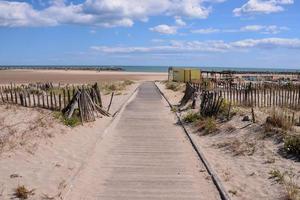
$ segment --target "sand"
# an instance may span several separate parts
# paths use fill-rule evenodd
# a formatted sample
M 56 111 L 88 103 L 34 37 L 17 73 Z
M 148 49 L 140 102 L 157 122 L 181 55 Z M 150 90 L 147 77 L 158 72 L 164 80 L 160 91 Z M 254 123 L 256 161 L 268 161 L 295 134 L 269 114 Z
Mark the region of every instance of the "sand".
M 273 137 L 263 139 L 264 130 L 263 125 L 270 110 L 260 109 L 255 109 L 257 123 L 244 128 L 250 122 L 242 122 L 242 118 L 246 115 L 252 116 L 250 108 L 239 108 L 237 115 L 232 118 L 229 122 L 221 123 L 217 123 L 218 129 L 215 133 L 204 136 L 198 131 L 196 126 L 191 125 L 187 125 L 189 131 L 194 141 L 201 149 L 213 168 L 217 173 L 225 188 L 232 197 L 233 200 L 237 200 L 241 199 L 250 200 L 254 199 L 263 200 L 284 199 L 286 195 L 285 185 L 279 184 L 274 180 L 269 177 L 272 170 L 278 170 L 282 172 L 292 173 L 294 175 L 292 179 L 297 185 L 300 185 L 300 163 L 292 159 L 287 159 L 279 153 L 279 149 L 282 147 L 282 143 L 277 143 Z M 177 105 L 183 94 L 182 90 L 176 92 L 166 89 L 163 83 L 156 83 L 173 105 Z M 299 128 L 294 127 L 293 133 L 300 133 Z M 185 111 L 181 113 L 182 118 L 188 111 Z M 198 111 L 195 108 L 194 112 Z
M 113 119 L 110 117 L 97 118 L 96 122 L 87 123 L 82 126 L 71 128 L 65 126 L 52 116 L 51 111 L 40 109 L 26 108 L 14 106 L 0 105 L 0 129 L 1 135 L 9 135 L 8 141 L 8 145 L 5 145 L 0 154 L 0 200 L 12 199 L 15 188 L 23 185 L 29 190 L 34 189 L 35 194 L 28 199 L 59 199 L 61 193 L 68 185 L 70 181 L 78 172 L 87 158 L 93 150 L 97 141 L 101 140 L 107 128 Z M 140 83 L 135 83 L 127 88 L 122 94 L 115 96 L 111 109 L 111 113 L 115 113 L 133 93 Z M 107 107 L 111 95 L 102 95 L 103 103 Z
M 12 82 L 15 83 L 33 83 L 37 82 L 72 83 L 85 83 L 104 82 L 108 82 L 126 80 L 133 80 L 137 81 L 146 80 L 163 80 L 167 79 L 167 73 L 161 73 L 139 72 L 117 72 L 105 71 L 97 72 L 99 71 L 76 70 L 23 70 L 0 70 L 0 84 L 8 84 Z

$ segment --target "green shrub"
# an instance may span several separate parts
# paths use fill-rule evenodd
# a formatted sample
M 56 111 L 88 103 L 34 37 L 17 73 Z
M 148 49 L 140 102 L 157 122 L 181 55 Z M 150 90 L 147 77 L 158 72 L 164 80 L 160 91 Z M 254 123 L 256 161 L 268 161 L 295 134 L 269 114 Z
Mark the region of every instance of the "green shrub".
M 230 104 L 226 99 L 224 99 L 220 107 L 219 112 L 221 114 L 227 115 L 228 113 L 229 108 Z
M 217 128 L 216 122 L 214 118 L 208 118 L 205 120 L 204 129 L 204 134 L 206 135 L 214 132 L 218 129 Z
M 171 109 L 172 112 L 177 112 L 179 110 L 177 108 L 173 106 Z
M 195 122 L 201 118 L 199 113 L 192 112 L 188 112 L 183 118 L 183 121 L 186 123 L 191 123 Z
M 63 122 L 65 125 L 71 127 L 75 127 L 81 123 L 80 118 L 78 116 L 74 115 L 69 119 L 64 117 Z
M 284 140 L 284 149 L 287 153 L 295 155 L 298 157 L 300 157 L 300 136 L 298 135 L 295 135 L 291 136 L 287 136 Z
M 81 121 L 79 116 L 79 112 L 76 110 L 73 115 L 70 119 L 66 118 L 61 112 L 54 112 L 53 114 L 54 118 L 58 119 L 59 120 L 65 125 L 71 127 L 76 127 L 76 126 L 81 124 Z
M 180 88 L 180 84 L 176 82 L 170 82 L 170 81 L 166 83 L 166 88 L 173 91 L 178 91 Z

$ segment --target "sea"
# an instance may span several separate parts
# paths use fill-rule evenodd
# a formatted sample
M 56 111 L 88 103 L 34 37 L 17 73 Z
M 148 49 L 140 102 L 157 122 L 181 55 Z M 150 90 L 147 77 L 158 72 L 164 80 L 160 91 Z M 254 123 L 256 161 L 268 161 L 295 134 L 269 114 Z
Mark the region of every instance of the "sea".
M 99 65 L 8 65 L 10 66 L 4 65 L 0 65 L 0 69 L 3 68 L 7 69 L 12 68 L 24 69 L 28 68 L 33 69 L 39 69 L 43 68 L 48 69 L 54 68 L 53 69 L 65 68 L 72 69 L 72 68 L 76 69 L 81 68 L 81 69 L 86 68 L 86 69 L 93 68 L 121 68 L 125 71 L 132 72 L 168 72 L 168 70 L 169 66 L 123 66 L 115 65 L 117 66 Z M 213 71 L 217 72 L 230 70 L 228 71 L 239 71 L 244 72 L 242 71 L 268 72 L 299 72 L 300 74 L 300 66 L 298 69 L 278 68 L 250 68 L 228 67 L 209 67 L 205 66 L 203 67 L 199 67 L 179 66 L 182 67 L 195 68 L 199 68 L 204 71 Z

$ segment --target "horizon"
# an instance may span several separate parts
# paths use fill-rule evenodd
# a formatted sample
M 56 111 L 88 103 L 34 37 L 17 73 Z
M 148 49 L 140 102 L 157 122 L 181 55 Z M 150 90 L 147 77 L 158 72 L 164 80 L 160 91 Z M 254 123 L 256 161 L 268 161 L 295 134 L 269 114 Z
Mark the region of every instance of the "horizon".
M 0 5 L 0 43 L 0 65 L 83 65 L 124 66 L 143 66 L 147 67 L 156 66 L 197 66 L 221 68 L 282 69 L 300 69 L 300 27 L 299 23 L 300 15 L 297 9 L 300 5 L 300 1 L 288 0 L 283 1 L 263 0 L 245 0 L 232 2 L 227 0 L 164 0 L 159 2 L 152 0 L 144 1 L 130 0 L 49 0 L 45 1 L 35 0 L 1 0 Z
M 0 68 L 3 67 L 30 67 L 59 67 L 57 68 L 64 67 L 112 67 L 110 68 L 117 67 L 123 67 L 128 68 L 126 67 L 132 68 L 130 67 L 147 68 L 155 67 L 158 68 L 163 68 L 172 67 L 179 68 L 183 67 L 188 68 L 207 68 L 214 69 L 212 68 L 227 69 L 242 69 L 246 70 L 251 69 L 270 70 L 295 70 L 299 69 L 300 71 L 300 67 L 291 68 L 281 67 L 266 67 L 262 68 L 253 66 L 251 67 L 247 67 L 227 66 L 222 67 L 220 66 L 203 66 L 197 65 L 199 66 L 193 65 L 195 66 L 185 65 L 125 65 L 105 64 L 107 65 L 99 64 L 26 64 L 22 65 L 18 64 L 14 64 L 4 65 L 0 64 Z

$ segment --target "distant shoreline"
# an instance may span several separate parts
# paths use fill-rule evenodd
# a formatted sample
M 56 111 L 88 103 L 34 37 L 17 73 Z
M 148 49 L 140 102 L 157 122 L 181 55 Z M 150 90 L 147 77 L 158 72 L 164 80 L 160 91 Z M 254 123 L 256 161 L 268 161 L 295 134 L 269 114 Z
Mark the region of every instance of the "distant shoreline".
M 124 71 L 126 70 L 121 67 L 113 67 L 93 66 L 0 66 L 0 70 L 75 70 L 100 71 Z
M 158 72 L 167 73 L 169 66 L 110 66 L 82 65 L 0 65 L 0 70 L 39 70 L 66 70 L 66 71 L 70 70 L 91 71 L 108 71 L 139 72 Z M 247 68 L 225 67 L 187 67 L 185 68 L 198 68 L 202 70 L 200 71 L 207 72 L 229 72 L 235 74 L 260 74 L 258 73 L 265 74 L 271 73 L 280 74 L 300 74 L 300 69 L 288 69 L 272 68 L 274 69 L 266 68 Z M 174 66 L 175 68 L 178 66 Z

